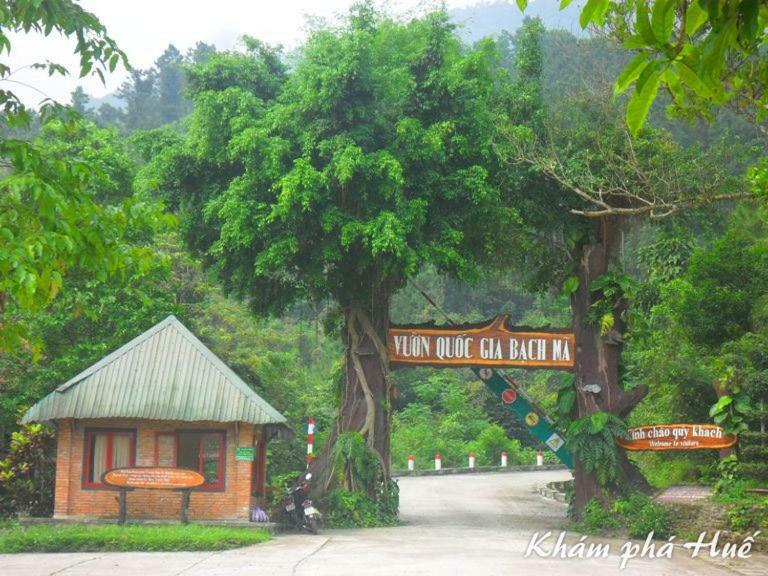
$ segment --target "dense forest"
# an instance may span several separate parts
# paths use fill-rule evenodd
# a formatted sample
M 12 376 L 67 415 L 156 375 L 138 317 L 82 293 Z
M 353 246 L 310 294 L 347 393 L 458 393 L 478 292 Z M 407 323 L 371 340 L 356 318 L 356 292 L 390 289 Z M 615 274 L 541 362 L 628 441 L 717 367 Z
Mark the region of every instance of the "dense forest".
M 616 354 L 617 385 L 628 395 L 639 390 L 623 425 L 714 421 L 741 435 L 738 457 L 745 482 L 767 482 L 768 310 L 768 207 L 749 197 L 747 172 L 766 156 L 765 123 L 726 106 L 705 118 L 678 109 L 668 94 L 658 97 L 640 134 L 629 140 L 623 121 L 628 98 L 612 94 L 612 83 L 633 56 L 609 37 L 548 28 L 530 17 L 513 29 L 486 30 L 498 6 L 487 6 L 488 15 L 454 14 L 463 31 L 440 12 L 403 24 L 361 5 L 338 28 L 314 30 L 304 46 L 289 54 L 247 36 L 238 50 L 222 51 L 201 42 L 185 53 L 170 45 L 149 70 L 133 70 L 116 96 L 122 104 L 93 107 L 81 88 L 72 93 L 71 108 L 78 116 L 65 122 L 34 118 L 24 134 L 45 157 L 94 167 L 83 189 L 95 202 L 135 215 L 162 209 L 150 225 L 131 226 L 121 240 L 132 255 L 108 274 L 74 264 L 61 281 L 44 285 L 54 296 L 40 308 L 9 303 L 0 309 L 4 328 L 17 326 L 0 358 L 0 455 L 11 453 L 0 469 L 0 513 L 9 513 L 23 501 L 37 513 L 50 513 L 50 471 L 15 468 L 13 451 L 29 451 L 40 463 L 49 458 L 50 434 L 39 428 L 18 432 L 22 412 L 61 383 L 170 314 L 178 317 L 289 420 L 296 437 L 270 444 L 270 480 L 276 483 L 303 467 L 305 420 L 315 417 L 321 454 L 338 459 L 332 444 L 356 448 L 334 422 L 350 381 L 363 373 L 388 384 L 379 400 L 392 406 L 378 437 L 390 434 L 391 469 L 404 469 L 409 454 L 425 469 L 439 451 L 445 466 L 463 466 L 470 450 L 482 465 L 495 464 L 506 450 L 512 463 L 532 463 L 540 446 L 468 370 L 358 368 L 344 355 L 357 326 L 367 339 L 368 323 L 442 321 L 474 322 L 507 313 L 515 326 L 567 327 L 591 323 Z M 660 205 L 657 212 L 630 210 L 612 234 L 612 256 L 598 288 L 579 275 L 577 251 L 596 242 L 575 192 L 588 196 L 586 203 L 602 206 L 602 188 Z M 579 399 L 572 375 L 552 370 L 508 372 L 564 430 L 576 430 Z M 653 487 L 712 480 L 717 474 L 717 452 L 639 454 L 630 463 Z M 316 208 L 353 189 L 377 209 L 355 206 L 355 220 L 345 221 L 338 207 Z M 581 455 L 595 468 L 623 465 L 612 452 Z M 572 317 L 572 303 L 597 288 L 603 294 Z M 713 204 L 689 201 L 697 192 L 724 200 Z M 394 71 L 389 79 L 380 66 L 385 59 Z M 366 504 L 344 500 L 347 511 Z M 326 271 L 338 264 L 339 278 Z

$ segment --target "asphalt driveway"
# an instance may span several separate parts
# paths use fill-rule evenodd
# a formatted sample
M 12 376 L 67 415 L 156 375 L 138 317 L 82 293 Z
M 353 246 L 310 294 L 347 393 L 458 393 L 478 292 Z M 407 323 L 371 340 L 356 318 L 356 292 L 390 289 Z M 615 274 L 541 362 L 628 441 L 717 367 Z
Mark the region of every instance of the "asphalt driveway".
M 406 478 L 400 480 L 402 526 L 378 529 L 325 531 L 320 536 L 284 535 L 264 544 L 227 552 L 44 554 L 0 555 L 0 576 L 174 576 L 309 575 L 313 576 L 424 575 L 488 575 L 597 576 L 617 574 L 635 575 L 708 576 L 735 574 L 754 576 L 768 574 L 765 557 L 716 563 L 692 558 L 685 550 L 677 550 L 672 559 L 634 559 L 620 572 L 618 553 L 622 542 L 602 541 L 611 544 L 612 555 L 607 558 L 566 560 L 532 555 L 526 559 L 525 552 L 534 533 L 552 531 L 557 535 L 565 522 L 565 505 L 541 498 L 535 491 L 536 485 L 569 477 L 569 473 L 558 471 Z M 567 541 L 575 543 L 579 536 L 570 534 Z

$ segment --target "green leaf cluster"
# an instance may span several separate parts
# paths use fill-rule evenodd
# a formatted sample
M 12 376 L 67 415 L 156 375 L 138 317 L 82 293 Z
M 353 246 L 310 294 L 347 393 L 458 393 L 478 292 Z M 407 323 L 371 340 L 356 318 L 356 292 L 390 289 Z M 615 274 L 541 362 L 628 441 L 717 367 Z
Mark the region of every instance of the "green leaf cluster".
M 492 41 L 466 51 L 460 44 L 446 15 L 438 12 L 403 24 L 362 5 L 355 6 L 343 26 L 314 30 L 289 73 L 280 65 L 279 53 L 262 46 L 246 54 L 217 56 L 192 72 L 195 106 L 187 139 L 157 156 L 140 177 L 150 193 L 168 198 L 183 211 L 182 224 L 194 246 L 206 254 L 228 286 L 261 310 L 280 309 L 299 298 L 324 299 L 330 296 L 345 306 L 388 297 L 426 263 L 465 279 L 476 278 L 481 264 L 492 264 L 506 233 L 517 226 L 516 210 L 503 204 L 493 178 L 497 166 L 492 146 L 496 125 L 503 120 L 504 82 Z M 221 69 L 241 71 L 227 75 Z
M 602 486 L 606 487 L 618 477 L 618 458 L 615 438 L 626 438 L 628 433 L 626 423 L 616 415 L 601 411 L 597 411 L 587 416 L 573 421 L 566 431 L 566 445 L 583 467 L 587 473 L 594 473 Z
M 665 88 L 671 96 L 678 112 L 711 117 L 713 109 L 728 104 L 752 117 L 759 123 L 766 121 L 766 73 L 768 65 L 765 58 L 768 24 L 768 6 L 756 0 L 633 0 L 627 2 L 608 0 L 587 0 L 579 16 L 582 28 L 593 26 L 606 29 L 626 47 L 638 53 L 627 63 L 614 85 L 615 94 L 619 94 L 634 86 L 626 111 L 626 121 L 631 133 L 637 135 L 647 119 L 649 111 L 661 88 Z M 524 10 L 528 2 L 518 2 L 519 9 Z M 561 3 L 561 10 L 571 3 L 566 0 Z

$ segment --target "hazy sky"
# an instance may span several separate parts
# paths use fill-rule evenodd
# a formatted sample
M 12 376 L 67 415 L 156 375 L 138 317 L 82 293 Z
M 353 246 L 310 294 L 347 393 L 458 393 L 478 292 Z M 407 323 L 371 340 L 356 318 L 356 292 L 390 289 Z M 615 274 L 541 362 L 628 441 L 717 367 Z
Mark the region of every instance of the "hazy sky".
M 81 0 L 81 5 L 98 16 L 118 44 L 127 54 L 132 65 L 137 68 L 148 68 L 171 42 L 182 52 L 199 41 L 215 44 L 219 49 L 233 48 L 244 33 L 271 43 L 280 43 L 289 48 L 298 45 L 304 36 L 305 23 L 307 15 L 331 18 L 346 11 L 354 0 Z M 108 76 L 106 86 L 96 78 L 78 79 L 78 59 L 72 55 L 73 43 L 64 39 L 33 34 L 12 37 L 11 69 L 17 70 L 12 77 L 14 81 L 32 85 L 40 92 L 13 83 L 12 89 L 22 96 L 27 105 L 35 105 L 46 96 L 68 102 L 71 91 L 80 83 L 90 95 L 102 96 L 115 90 L 126 77 L 122 68 Z M 380 3 L 395 13 L 404 14 L 420 11 L 440 3 L 430 0 L 391 0 Z M 48 78 L 46 74 L 22 68 L 32 62 L 50 60 L 66 65 L 73 74 L 67 78 L 58 77 Z M 482 3 L 482 0 L 446 0 L 445 4 L 450 8 Z

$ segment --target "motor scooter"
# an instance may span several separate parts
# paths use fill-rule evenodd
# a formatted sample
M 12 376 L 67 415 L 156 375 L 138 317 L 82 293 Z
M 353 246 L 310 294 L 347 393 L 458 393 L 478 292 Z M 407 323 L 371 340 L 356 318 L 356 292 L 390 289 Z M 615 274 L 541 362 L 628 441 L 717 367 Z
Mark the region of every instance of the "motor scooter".
M 313 505 L 312 501 L 309 497 L 311 486 L 310 482 L 312 477 L 311 472 L 307 472 L 297 484 L 287 490 L 286 497 L 284 501 L 284 509 L 288 517 L 293 519 L 298 530 L 304 530 L 313 534 L 317 534 L 321 518 L 321 514 Z

